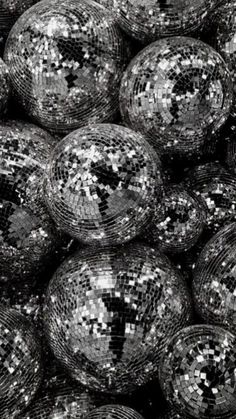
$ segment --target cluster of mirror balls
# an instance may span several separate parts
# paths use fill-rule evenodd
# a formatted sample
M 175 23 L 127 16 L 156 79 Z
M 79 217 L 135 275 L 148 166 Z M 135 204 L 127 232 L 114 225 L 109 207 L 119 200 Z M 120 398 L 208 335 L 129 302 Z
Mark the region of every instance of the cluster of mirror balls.
M 236 411 L 236 94 L 236 0 L 170 0 L 166 1 L 122 0 L 0 0 L 0 315 L 0 418 L 21 419 L 236 419 Z

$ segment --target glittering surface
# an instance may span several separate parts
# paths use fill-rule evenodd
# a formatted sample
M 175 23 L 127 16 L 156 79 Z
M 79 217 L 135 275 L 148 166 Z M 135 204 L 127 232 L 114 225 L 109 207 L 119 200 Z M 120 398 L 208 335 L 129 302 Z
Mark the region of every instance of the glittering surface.
M 151 147 L 142 136 L 129 129 L 120 126 L 109 124 L 94 124 L 80 129 L 70 134 L 56 146 L 50 159 L 48 173 L 45 184 L 46 198 L 51 213 L 54 219 L 61 228 L 72 236 L 84 242 L 98 242 L 103 245 L 109 243 L 122 243 L 132 238 L 139 233 L 144 226 L 149 222 L 152 215 L 152 207 L 159 198 L 161 191 L 160 166 L 159 159 Z
M 85 390 L 79 389 L 77 390 L 69 386 L 65 386 L 54 393 L 43 396 L 39 398 L 31 405 L 25 414 L 20 417 L 22 419 L 79 419 L 83 417 L 91 410 L 95 408 L 95 404 L 92 396 L 89 395 Z
M 171 157 L 178 156 L 191 156 L 201 153 L 206 138 L 208 142 L 211 134 L 219 128 L 228 116 L 231 104 L 232 88 L 228 69 L 220 55 L 213 50 L 210 46 L 195 39 L 183 37 L 173 37 L 159 40 L 151 44 L 139 53 L 130 63 L 122 79 L 120 95 L 120 106 L 122 115 L 126 124 L 143 133 L 157 148 L 161 152 Z
M 16 311 L 5 308 L 0 305 L 0 390 L 1 394 L 0 413 L 1 418 L 14 418 L 30 403 L 36 392 L 41 382 L 41 356 L 40 347 L 36 337 L 34 329 L 30 322 L 23 316 Z
M 42 197 L 42 176 L 45 170 L 48 158 L 54 142 L 49 134 L 34 125 L 16 121 L 10 121 L 0 123 L 0 279 L 5 281 L 18 279 L 23 280 L 27 278 L 34 279 L 46 266 L 48 259 L 53 254 L 55 247 L 59 242 L 54 226 L 47 213 Z
M 158 244 L 159 249 L 165 252 L 178 253 L 188 250 L 194 245 L 200 236 L 203 230 L 206 218 L 206 213 L 204 204 L 200 201 L 196 195 L 178 186 L 167 188 L 162 201 L 156 206 L 154 219 L 144 234 L 145 239 L 149 242 Z
M 45 325 L 50 345 L 55 355 L 69 371 L 75 379 L 91 388 L 112 393 L 123 393 L 131 391 L 155 377 L 160 357 L 167 339 L 176 331 L 190 323 L 191 319 L 191 301 L 184 282 L 165 256 L 160 255 L 158 250 L 133 243 L 122 248 L 112 248 L 101 250 L 89 248 L 75 254 L 62 264 L 50 282 L 45 301 Z
M 205 201 L 207 215 L 206 226 L 211 232 L 215 232 L 226 223 L 229 223 L 236 220 L 236 180 L 235 176 L 229 173 L 218 163 L 208 163 L 208 164 L 197 166 L 192 170 L 190 170 L 185 180 L 185 184 L 193 191 Z
M 0 57 L 0 117 L 1 117 L 5 114 L 7 107 L 10 91 L 10 85 L 9 74 L 8 69 L 6 65 Z
M 143 417 L 137 412 L 129 407 L 121 405 L 105 405 L 91 411 L 86 417 L 86 419 L 103 419 L 107 418 L 112 419 L 143 419 Z
M 226 145 L 226 153 L 225 160 L 228 167 L 229 171 L 235 175 L 236 173 L 236 127 L 233 123 L 229 128 L 229 132 L 227 133 L 225 137 Z
M 165 410 L 165 411 L 162 415 L 158 416 L 158 419 L 186 419 L 186 416 L 185 416 L 181 413 L 172 408 L 169 408 Z
M 127 48 L 120 31 L 112 16 L 100 5 L 92 1 L 62 0 L 59 5 L 57 0 L 44 0 L 34 6 L 20 17 L 10 35 L 7 42 L 5 52 L 5 59 L 9 66 L 10 78 L 18 100 L 30 116 L 41 125 L 53 131 L 62 132 L 67 132 L 91 122 L 98 122 L 109 121 L 117 114 L 119 84 L 126 57 Z
M 212 10 L 217 3 L 217 0 L 194 0 L 194 3 L 190 0 L 156 0 L 158 1 L 150 0 L 147 1 L 143 0 L 101 0 L 97 1 L 113 11 L 117 16 L 118 21 L 123 30 L 129 35 L 143 42 L 150 42 L 162 37 L 177 35 L 182 35 L 190 33 L 197 29 Z
M 222 56 L 227 64 L 228 68 L 229 68 L 234 85 L 235 86 L 236 80 L 235 70 L 236 70 L 236 0 L 226 0 L 217 11 L 216 22 L 215 21 L 216 29 L 216 34 L 213 41 L 214 45 L 217 50 Z M 234 86 L 234 91 L 233 106 L 231 109 L 231 114 L 236 117 L 236 105 L 235 88 Z
M 230 333 L 221 328 L 207 325 L 196 325 L 184 329 L 176 334 L 167 346 L 160 371 L 160 377 L 163 390 L 168 400 L 181 412 L 186 413 L 190 416 L 198 419 L 205 418 L 233 418 L 236 413 L 236 338 Z
M 221 229 L 206 245 L 201 253 L 197 263 L 194 275 L 193 288 L 193 294 L 195 302 L 195 309 L 204 320 L 209 323 L 219 324 L 236 334 L 236 243 L 236 223 L 233 223 Z

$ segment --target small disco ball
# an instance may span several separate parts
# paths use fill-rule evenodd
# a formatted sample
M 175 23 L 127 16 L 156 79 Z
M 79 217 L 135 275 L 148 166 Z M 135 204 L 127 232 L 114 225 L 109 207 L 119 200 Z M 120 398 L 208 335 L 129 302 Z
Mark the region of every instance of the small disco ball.
M 195 194 L 188 191 L 178 186 L 174 186 L 167 189 L 161 202 L 156 206 L 154 218 L 144 234 L 144 238 L 151 243 L 156 243 L 161 251 L 169 253 L 180 253 L 189 250 L 197 241 L 203 231 L 206 219 L 206 214 L 204 205 Z
M 42 176 L 46 168 L 48 158 L 54 143 L 50 135 L 41 129 L 31 124 L 15 121 L 9 121 L 0 123 L 0 280 L 3 281 L 33 279 L 41 272 L 45 270 L 46 266 L 50 263 L 50 259 L 60 241 L 59 236 L 47 212 L 43 199 Z
M 29 320 L 15 310 L 10 309 L 0 306 L 0 391 L 1 395 L 0 412 L 1 418 L 15 418 L 30 403 L 34 396 L 40 385 L 42 376 L 41 353 L 41 349 L 35 334 L 34 329 Z
M 50 346 L 58 360 L 67 368 L 73 378 L 92 389 L 114 394 L 130 392 L 154 378 L 162 351 L 168 338 L 176 331 L 189 324 L 192 319 L 191 300 L 185 283 L 169 261 L 155 249 L 134 243 L 121 248 L 108 248 L 104 249 L 88 248 L 76 253 L 64 262 L 56 272 L 50 283 L 46 294 L 44 310 L 45 329 Z
M 147 2 L 143 0 L 134 1 L 130 0 L 98 0 L 98 2 L 114 12 L 117 17 L 118 22 L 122 29 L 130 36 L 144 43 L 149 43 L 156 40 L 156 39 L 175 35 L 185 35 L 193 32 L 198 29 L 208 15 L 214 8 L 217 4 L 219 0 L 196 0 L 192 3 L 191 0 L 182 0 L 156 1 L 152 0 Z
M 1 117 L 5 114 L 7 107 L 10 91 L 10 82 L 8 69 L 6 65 L 0 57 L 0 117 Z
M 58 6 L 58 0 L 43 0 L 24 13 L 14 26 L 7 40 L 4 56 L 9 68 L 10 79 L 17 99 L 29 116 L 33 118 L 37 123 L 54 132 L 67 132 L 90 123 L 108 121 L 117 115 L 118 108 L 119 84 L 126 60 L 126 53 L 128 49 L 120 31 L 111 14 L 102 6 L 92 1 L 62 0 Z
M 236 335 L 236 283 L 235 279 L 236 275 L 236 223 L 232 223 L 223 228 L 206 244 L 200 255 L 194 272 L 193 285 L 193 295 L 195 303 L 195 308 L 197 312 L 204 321 L 213 324 L 217 324 L 222 326 Z
M 75 131 L 63 139 L 55 148 L 49 162 L 49 166 L 45 181 L 46 200 L 52 216 L 60 228 L 75 238 L 85 243 L 99 242 L 100 244 L 117 243 L 122 243 L 131 239 L 139 233 L 149 222 L 152 215 L 152 207 L 158 199 L 162 189 L 159 159 L 152 148 L 141 135 L 125 127 L 109 124 L 94 124 Z
M 162 415 L 158 416 L 158 419 L 186 419 L 186 415 L 185 417 L 181 412 L 181 414 L 173 408 L 170 407 L 164 411 Z
M 236 0 L 229 0 L 231 1 L 226 1 L 219 7 L 217 11 L 216 28 L 216 33 L 214 39 L 214 45 L 217 51 L 221 54 L 225 61 L 230 71 L 234 87 L 233 104 L 231 110 L 231 114 L 236 118 L 236 94 L 235 90 L 236 78 L 236 21 Z
M 127 125 L 144 134 L 161 153 L 169 158 L 177 157 L 189 157 L 201 154 L 206 141 L 225 121 L 229 115 L 232 96 L 232 84 L 228 69 L 221 56 L 211 47 L 198 40 L 185 37 L 173 37 L 156 41 L 140 52 L 130 63 L 122 78 L 120 94 L 120 107 L 123 119 Z
M 236 382 L 235 378 L 236 366 L 236 339 L 234 335 L 227 331 L 219 327 L 204 325 L 195 325 L 186 328 L 178 332 L 168 343 L 160 368 L 160 381 L 164 394 L 169 402 L 182 413 L 188 417 L 200 419 L 219 418 L 224 419 L 235 418 L 236 412 Z
M 129 407 L 117 404 L 112 405 L 108 404 L 97 408 L 88 413 L 88 415 L 84 418 L 87 419 L 143 419 L 143 418 L 138 412 L 133 409 Z
M 84 390 L 80 390 L 72 388 L 74 387 L 65 386 L 54 393 L 42 396 L 35 401 L 28 409 L 25 414 L 21 416 L 21 419 L 80 419 L 88 414 L 88 412 L 96 407 L 92 396 L 91 396 Z
M 217 231 L 227 223 L 233 222 L 236 218 L 236 214 L 235 210 L 236 206 L 236 181 L 235 176 L 229 173 L 218 163 L 206 163 L 208 164 L 197 166 L 189 171 L 184 181 L 185 185 L 189 188 L 204 201 L 207 215 L 206 224 L 206 228 L 213 233 Z

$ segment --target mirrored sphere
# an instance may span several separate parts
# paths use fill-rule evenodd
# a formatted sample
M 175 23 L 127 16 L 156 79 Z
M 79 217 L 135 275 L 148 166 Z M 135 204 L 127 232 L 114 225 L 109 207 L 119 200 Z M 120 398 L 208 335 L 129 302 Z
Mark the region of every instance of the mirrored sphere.
M 203 150 L 205 143 L 211 136 L 225 121 L 229 115 L 232 97 L 232 84 L 229 71 L 221 56 L 210 46 L 196 39 L 184 37 L 173 37 L 156 41 L 145 48 L 133 59 L 126 70 L 122 79 L 120 93 L 120 109 L 125 124 L 144 134 L 149 141 L 154 145 L 156 149 L 169 158 L 180 157 L 189 157 L 199 155 Z
M 55 148 L 51 156 L 45 182 L 46 201 L 53 218 L 61 229 L 81 241 L 87 243 L 97 242 L 102 245 L 110 243 L 122 243 L 131 239 L 139 233 L 148 223 L 152 216 L 152 208 L 162 192 L 162 184 L 160 176 L 160 162 L 155 152 L 146 140 L 141 135 L 121 126 L 109 124 L 95 124 L 80 129 L 73 132 L 63 139 Z
M 200 255 L 194 272 L 193 287 L 193 295 L 195 303 L 195 309 L 204 321 L 208 323 L 218 324 L 236 334 L 236 244 L 236 223 L 232 223 L 222 228 L 205 246 Z
M 194 0 L 194 3 L 190 0 L 170 0 L 166 1 L 160 0 L 157 1 L 153 0 L 138 0 L 134 1 L 130 0 L 98 0 L 98 2 L 114 12 L 117 17 L 118 23 L 127 34 L 144 43 L 149 43 L 163 37 L 188 34 L 194 31 L 203 23 L 205 19 L 218 3 L 218 0 Z
M 118 405 L 105 405 L 91 411 L 85 418 L 86 419 L 138 419 L 143 419 L 143 417 L 137 412 L 133 409 L 129 407 L 116 404 Z
M 159 360 L 166 342 L 173 333 L 190 323 L 192 318 L 191 300 L 185 283 L 169 261 L 155 249 L 133 243 L 121 248 L 111 248 L 103 249 L 87 248 L 76 253 L 64 262 L 56 272 L 49 285 L 46 296 L 44 310 L 45 328 L 49 343 L 55 355 L 69 371 L 73 378 L 92 389 L 113 393 L 123 393 L 132 391 L 155 377 Z
M 182 413 L 188 417 L 200 419 L 219 418 L 234 418 L 236 413 L 236 339 L 234 335 L 219 327 L 206 325 L 195 325 L 186 328 L 177 333 L 169 342 L 166 348 L 160 369 L 160 381 L 164 394 L 169 402 Z
M 0 57 L 0 117 L 4 116 L 4 115 L 6 111 L 10 93 L 10 82 L 8 69 L 6 65 L 2 59 Z
M 42 369 L 41 354 L 41 349 L 38 341 L 35 335 L 35 331 L 29 320 L 17 311 L 0 306 L 0 390 L 1 394 L 0 415 L 3 418 L 15 418 L 32 400 L 41 382 Z
M 14 26 L 7 40 L 4 56 L 9 68 L 10 79 L 17 99 L 27 113 L 39 124 L 52 131 L 58 132 L 68 132 L 92 122 L 98 122 L 109 121 L 117 114 L 119 85 L 126 58 L 127 49 L 120 31 L 111 14 L 99 4 L 89 0 L 80 1 L 76 0 L 63 0 L 59 2 L 55 0 L 43 0 L 31 8 L 22 15 Z

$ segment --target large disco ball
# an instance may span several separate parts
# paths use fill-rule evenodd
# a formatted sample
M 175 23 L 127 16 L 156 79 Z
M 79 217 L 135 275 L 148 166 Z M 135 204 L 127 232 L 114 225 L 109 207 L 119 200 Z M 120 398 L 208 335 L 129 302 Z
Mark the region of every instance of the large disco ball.
M 115 405 L 105 405 L 97 408 L 88 413 L 88 415 L 84 418 L 87 419 L 139 419 L 143 419 L 143 418 L 138 412 L 131 408 L 130 407 L 117 404 L 113 404 Z
M 236 74 L 236 0 L 227 0 L 221 4 L 217 11 L 217 15 L 215 21 L 216 29 L 216 33 L 214 38 L 213 43 L 217 51 L 221 54 L 228 66 L 233 82 L 234 86 L 233 105 L 231 109 L 231 114 L 236 118 L 236 96 L 235 92 Z
M 73 378 L 92 389 L 113 393 L 123 393 L 132 391 L 155 377 L 160 357 L 166 342 L 173 333 L 190 323 L 192 317 L 191 302 L 185 283 L 165 256 L 161 255 L 158 250 L 133 243 L 122 248 L 109 248 L 103 249 L 88 248 L 76 253 L 63 263 L 52 278 L 47 291 L 44 310 L 45 328 L 50 345 L 55 355 L 69 371 Z
M 152 208 L 159 196 L 161 191 L 160 166 L 159 159 L 151 147 L 141 135 L 121 126 L 109 124 L 95 124 L 77 130 L 66 137 L 56 146 L 51 157 L 45 183 L 46 198 L 51 214 L 61 229 L 85 243 L 99 242 L 100 244 L 119 243 L 129 240 L 139 233 L 150 220 L 152 215 Z
M 179 0 L 157 1 L 152 0 L 147 2 L 140 0 L 136 1 L 128 0 L 98 0 L 99 3 L 102 4 L 115 13 L 119 24 L 128 35 L 142 42 L 149 43 L 163 37 L 188 34 L 194 32 L 203 23 L 205 19 L 218 3 L 218 0 L 196 0 L 193 2 L 190 0 Z
M 206 219 L 206 213 L 204 203 L 193 193 L 176 185 L 166 189 L 163 199 L 156 205 L 154 218 L 143 235 L 146 240 L 151 243 L 156 243 L 161 251 L 169 253 L 179 253 L 187 251 L 196 243 L 203 231 Z
M 96 407 L 93 396 L 88 394 L 85 390 L 80 389 L 76 389 L 72 387 L 68 386 L 64 386 L 53 393 L 44 395 L 35 400 L 32 404 L 28 409 L 25 414 L 21 416 L 21 419 L 80 419 L 88 414 L 88 412 Z
M 47 212 L 43 199 L 42 176 L 46 168 L 48 158 L 54 144 L 52 137 L 40 128 L 28 123 L 13 121 L 0 123 L 0 277 L 1 281 L 30 279 L 31 281 L 47 268 L 56 247 L 61 241 Z
M 188 187 L 204 201 L 207 216 L 206 221 L 206 228 L 211 234 L 218 231 L 224 224 L 236 221 L 236 214 L 235 210 L 236 204 L 236 178 L 218 163 L 207 163 L 207 164 L 194 167 L 193 169 L 189 171 L 184 181 L 185 185 Z
M 225 121 L 229 114 L 232 96 L 232 85 L 230 75 L 225 63 L 220 55 L 210 46 L 198 40 L 185 37 L 173 37 L 159 40 L 151 44 L 143 50 L 132 60 L 124 74 L 121 85 L 120 96 L 120 107 L 123 119 L 127 125 L 144 134 L 161 153 L 171 158 L 177 156 L 181 158 L 201 154 L 207 140 L 209 143 L 209 138 Z
M 163 391 L 168 401 L 177 409 L 188 417 L 200 419 L 219 418 L 223 419 L 230 418 L 234 418 L 236 414 L 236 382 L 235 378 L 236 366 L 236 339 L 234 335 L 218 327 L 207 325 L 195 325 L 186 328 L 178 332 L 169 342 L 166 348 L 160 369 L 160 380 Z
M 10 82 L 8 69 L 6 65 L 0 57 L 0 117 L 1 117 L 5 114 L 7 107 L 8 102 L 10 93 Z
M 202 251 L 199 258 L 195 269 L 193 281 L 193 294 L 195 302 L 195 308 L 199 315 L 203 319 L 208 323 L 219 324 L 236 334 L 236 244 L 236 223 L 232 223 L 221 229 L 206 245 Z
M 33 327 L 29 321 L 21 314 L 14 310 L 0 306 L 0 390 L 1 394 L 0 413 L 1 418 L 15 418 L 32 400 L 41 382 L 42 369 L 41 358 L 41 349 L 39 344 Z
M 100 5 L 92 1 L 62 0 L 59 5 L 57 0 L 43 0 L 22 15 L 13 28 L 7 40 L 5 51 L 5 60 L 9 67 L 10 78 L 17 98 L 26 111 L 36 122 L 52 131 L 65 132 L 78 128 L 92 122 L 99 122 L 108 121 L 116 115 L 118 108 L 118 95 L 120 79 L 126 59 L 126 45 L 123 40 L 121 33 L 111 14 Z
M 20 15 L 35 3 L 39 0 L 1 0 L 0 3 L 0 45 L 4 42 L 11 28 Z

